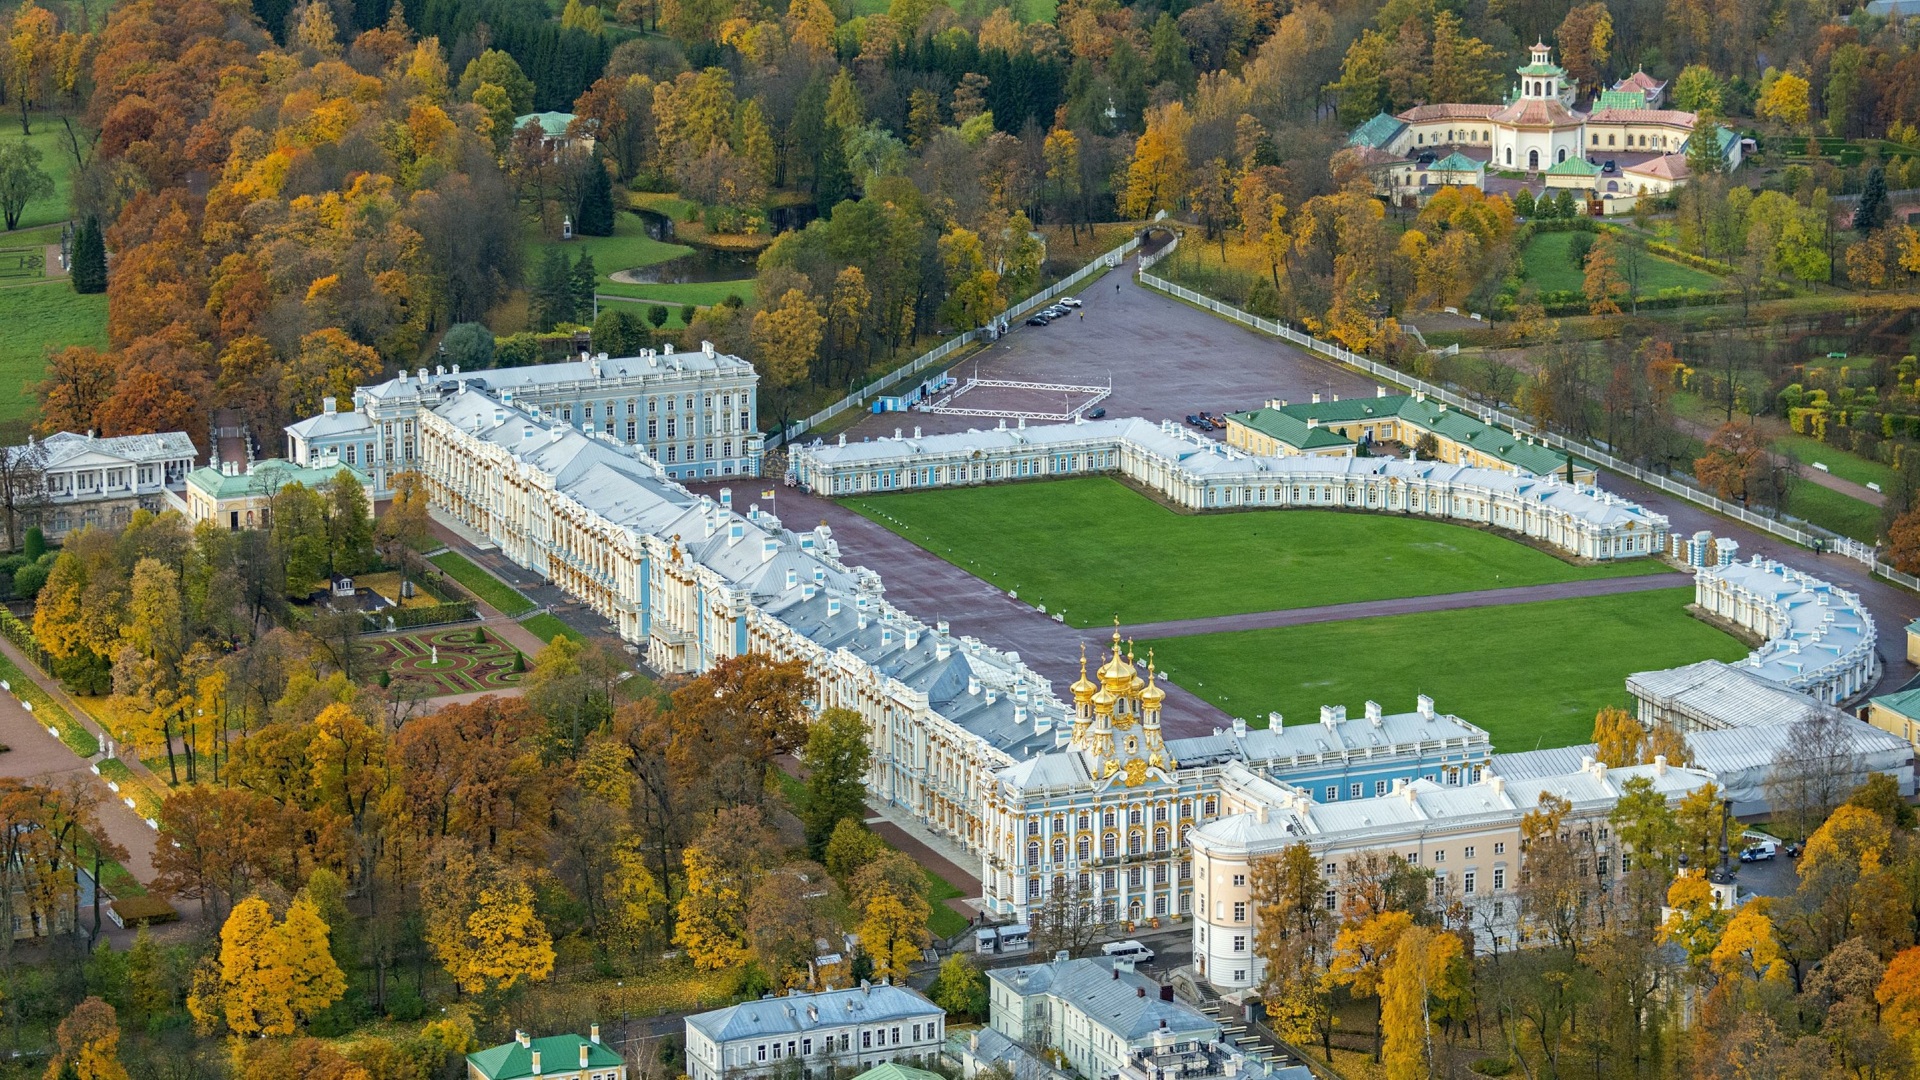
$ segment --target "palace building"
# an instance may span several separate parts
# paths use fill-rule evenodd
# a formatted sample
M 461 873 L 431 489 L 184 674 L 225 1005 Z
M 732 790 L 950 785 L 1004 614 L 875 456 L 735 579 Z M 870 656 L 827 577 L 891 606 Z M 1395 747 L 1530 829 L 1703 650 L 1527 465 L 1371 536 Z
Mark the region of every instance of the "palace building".
M 622 359 L 584 353 L 568 362 L 461 372 L 460 367 L 424 369 L 354 391 L 352 412 L 339 412 L 335 398 L 324 399 L 322 413 L 289 426 L 287 457 L 297 465 L 315 466 L 337 460 L 371 476 L 375 497 L 390 495 L 392 475 L 420 465 L 422 415 L 469 390 L 580 431 L 636 447 L 662 465 L 665 477 L 688 480 L 759 475 L 764 439 L 757 426 L 757 372 L 742 358 L 716 352 L 708 342 L 699 353 L 675 352 L 671 345 Z
M 1687 179 L 1686 151 L 1699 120 L 1693 112 L 1660 108 L 1665 86 L 1639 72 L 1596 97 L 1589 112 L 1578 112 L 1576 83 L 1552 58 L 1550 47 L 1538 42 L 1530 51 L 1529 63 L 1515 70 L 1516 81 L 1504 104 L 1437 103 L 1417 105 L 1396 115 L 1379 114 L 1352 132 L 1345 158 L 1373 174 L 1380 193 L 1396 202 L 1423 200 L 1440 187 L 1462 184 L 1507 193 L 1519 190 L 1570 187 L 1601 202 L 1610 211 L 1629 209 L 1638 194 L 1661 194 Z M 1742 162 L 1742 144 L 1729 129 L 1717 126 L 1708 133 L 1728 172 Z

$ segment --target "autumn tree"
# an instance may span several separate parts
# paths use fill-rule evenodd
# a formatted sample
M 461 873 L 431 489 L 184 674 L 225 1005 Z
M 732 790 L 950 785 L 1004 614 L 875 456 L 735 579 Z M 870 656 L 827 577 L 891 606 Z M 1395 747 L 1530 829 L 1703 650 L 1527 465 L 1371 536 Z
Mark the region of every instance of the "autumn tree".
M 1759 474 L 1765 469 L 1767 452 L 1763 437 L 1753 425 L 1729 422 L 1718 429 L 1707 441 L 1704 454 L 1694 462 L 1694 473 L 1701 485 L 1721 499 L 1746 504 L 1759 485 Z
M 806 381 L 819 351 L 826 322 L 813 298 L 801 288 L 786 290 L 775 306 L 756 312 L 752 325 L 752 341 L 759 371 L 777 402 L 783 428 L 787 425 L 795 393 Z
M 1647 733 L 1634 715 L 1621 708 L 1609 706 L 1603 708 L 1597 713 L 1592 737 L 1597 746 L 1595 757 L 1611 767 L 1617 768 L 1640 764 Z
M 1584 268 L 1583 293 L 1588 300 L 1590 313 L 1596 315 L 1620 313 L 1619 299 L 1628 295 L 1630 287 L 1621 275 L 1619 254 L 1620 244 L 1612 231 L 1603 231 L 1586 256 Z
M 1778 72 L 1770 68 L 1763 77 L 1761 94 L 1755 105 L 1755 115 L 1774 120 L 1792 129 L 1804 129 L 1810 117 L 1810 85 L 1806 79 L 1792 72 Z
M 809 848 L 814 857 L 823 859 L 829 840 L 841 821 L 865 819 L 865 777 L 871 759 L 865 721 L 858 712 L 831 707 L 812 722 L 801 760 L 806 773 L 806 795 L 802 811 Z
M 1351 921 L 1339 931 L 1332 944 L 1327 978 L 1333 985 L 1344 987 L 1356 998 L 1373 998 L 1375 1003 L 1374 1056 L 1378 1062 L 1382 1053 L 1383 991 L 1387 971 L 1393 961 L 1395 949 L 1402 937 L 1413 925 L 1412 915 L 1403 911 L 1382 911 L 1357 921 Z
M 1592 3 L 1570 8 L 1555 33 L 1559 62 L 1586 90 L 1602 85 L 1613 37 L 1613 23 L 1611 15 L 1604 3 Z
M 1386 1033 L 1383 1055 L 1386 1076 L 1393 1080 L 1411 1080 L 1438 1075 L 1438 1063 L 1434 1044 L 1433 999 L 1465 997 L 1467 976 L 1463 944 L 1456 935 L 1419 925 L 1407 927 L 1394 944 L 1390 964 L 1386 967 L 1379 990 L 1382 1020 Z
M 10 231 L 17 227 L 25 210 L 32 202 L 51 197 L 55 191 L 53 179 L 41 168 L 41 152 L 36 146 L 23 142 L 13 142 L 0 147 L 0 217 L 4 218 L 5 228 Z
M 50 1080 L 72 1077 L 76 1080 L 128 1080 L 129 1074 L 118 1058 L 119 1028 L 114 1008 L 97 996 L 89 996 L 76 1005 L 60 1023 L 56 1031 L 57 1050 L 49 1063 L 46 1075 Z
M 345 991 L 345 980 L 328 947 L 329 930 L 307 898 L 297 898 L 289 905 L 285 919 L 276 923 L 270 906 L 255 896 L 235 905 L 222 928 L 216 976 L 205 985 L 198 981 L 188 1005 L 205 1031 L 222 1022 L 238 1036 L 290 1036 L 308 1018 L 338 1000 Z
M 1137 220 L 1150 218 L 1159 210 L 1173 211 L 1190 187 L 1186 140 L 1193 123 L 1182 102 L 1176 101 L 1148 111 L 1145 130 L 1138 139 L 1125 174 L 1125 190 L 1121 211 L 1127 218 Z
M 553 970 L 555 956 L 547 927 L 535 909 L 533 890 L 523 879 L 498 867 L 492 860 L 449 851 L 443 866 L 430 870 L 422 894 L 422 905 L 428 914 L 426 944 L 464 993 L 497 995 L 523 982 L 543 982 Z

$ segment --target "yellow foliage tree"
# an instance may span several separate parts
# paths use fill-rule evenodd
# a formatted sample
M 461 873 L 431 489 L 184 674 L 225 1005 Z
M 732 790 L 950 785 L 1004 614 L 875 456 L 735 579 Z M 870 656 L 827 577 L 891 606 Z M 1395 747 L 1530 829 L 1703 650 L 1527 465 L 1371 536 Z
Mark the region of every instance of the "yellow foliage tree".
M 1770 69 L 1766 74 L 1772 76 L 1770 85 L 1763 85 L 1762 92 L 1755 106 L 1756 115 L 1777 121 L 1792 128 L 1803 128 L 1810 118 L 1810 84 L 1808 80 L 1792 72 L 1776 73 Z
M 266 901 L 253 896 L 235 905 L 221 931 L 217 989 L 196 984 L 196 994 L 188 1005 L 205 1024 L 218 1015 L 232 1031 L 243 1036 L 280 1036 L 293 1034 L 302 1021 L 337 1001 L 345 991 L 345 979 L 328 947 L 329 929 L 310 901 L 302 897 L 292 902 L 285 920 L 277 925 Z
M 927 901 L 916 894 L 903 897 L 893 888 L 877 889 L 868 899 L 858 932 L 862 948 L 873 961 L 875 976 L 882 978 L 904 979 L 921 956 L 921 951 L 929 940 L 925 925 L 930 909 Z
M 1896 1036 L 1909 1037 L 1920 1030 L 1920 947 L 1910 947 L 1893 956 L 1875 992 L 1875 998 L 1881 1008 L 1881 1019 Z
M 1380 996 L 1386 970 L 1392 961 L 1394 950 L 1401 938 L 1413 924 L 1411 914 L 1401 911 L 1383 911 L 1357 923 L 1351 923 L 1340 930 L 1333 943 L 1328 970 L 1328 979 L 1333 985 L 1346 987 L 1353 996 L 1359 998 L 1372 997 L 1376 1000 L 1375 1037 L 1376 1058 L 1379 1053 L 1383 1006 Z
M 1789 966 L 1783 955 L 1780 941 L 1770 918 L 1766 898 L 1758 898 L 1744 905 L 1734 912 L 1709 956 L 1710 969 L 1722 979 L 1759 980 L 1776 983 L 1789 982 Z
M 508 990 L 523 978 L 531 982 L 543 981 L 552 971 L 555 959 L 550 934 L 534 910 L 532 890 L 521 880 L 496 881 L 479 888 L 470 909 L 463 913 L 444 912 L 430 926 L 426 936 L 430 947 L 463 991 L 475 994 Z
M 1717 947 L 1728 916 L 1718 906 L 1703 871 L 1692 870 L 1677 877 L 1669 888 L 1666 900 L 1671 913 L 1658 932 L 1661 942 L 1679 944 L 1687 953 L 1690 961 L 1696 965 L 1705 964 Z
M 719 970 L 744 963 L 751 956 L 745 929 L 747 898 L 745 885 L 736 874 L 699 846 L 688 846 L 683 855 L 686 872 L 686 890 L 678 905 L 674 941 L 685 949 L 697 967 L 706 970 Z
M 1181 102 L 1175 101 L 1163 106 L 1147 110 L 1145 130 L 1136 142 L 1134 154 L 1126 169 L 1122 212 L 1130 219 L 1147 219 L 1159 210 L 1176 210 L 1179 197 L 1191 187 L 1185 139 L 1193 123 Z
M 1429 1000 L 1455 991 L 1447 976 L 1452 963 L 1463 955 L 1463 946 L 1458 936 L 1422 926 L 1411 926 L 1404 931 L 1393 946 L 1391 962 L 1385 970 L 1380 991 L 1382 1022 L 1386 1034 L 1382 1060 L 1388 1080 L 1416 1080 L 1436 1074 L 1432 1042 L 1434 1027 Z
M 1634 715 L 1622 709 L 1610 706 L 1603 708 L 1597 713 L 1592 738 L 1597 745 L 1596 757 L 1610 767 L 1617 768 L 1640 764 L 1646 733 Z
M 1871 809 L 1844 803 L 1809 838 L 1797 868 L 1802 880 L 1810 880 L 1829 864 L 1844 865 L 1865 875 L 1883 866 L 1892 843 L 1892 834 L 1885 819 Z

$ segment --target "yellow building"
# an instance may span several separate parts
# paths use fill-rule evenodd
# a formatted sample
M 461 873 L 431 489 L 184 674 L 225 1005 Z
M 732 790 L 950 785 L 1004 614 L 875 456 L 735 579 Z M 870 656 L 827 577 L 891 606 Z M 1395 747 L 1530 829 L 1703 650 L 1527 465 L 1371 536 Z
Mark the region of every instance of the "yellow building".
M 1227 415 L 1227 444 L 1258 455 L 1350 457 L 1362 446 L 1385 442 L 1414 448 L 1425 435 L 1434 437 L 1433 456 L 1447 463 L 1486 468 L 1519 469 L 1537 476 L 1556 476 L 1586 485 L 1595 482 L 1595 467 L 1550 447 L 1530 436 L 1513 433 L 1445 403 L 1429 400 L 1424 393 L 1389 395 L 1382 387 L 1376 397 L 1323 400 L 1317 392 L 1308 403 L 1291 404 L 1283 400 L 1269 401 L 1264 408 Z
M 1900 737 L 1920 748 L 1920 688 L 1911 688 L 1872 698 L 1869 702 L 1866 719 L 1871 725 Z M 1913 638 L 1910 630 L 1909 647 L 1911 651 Z

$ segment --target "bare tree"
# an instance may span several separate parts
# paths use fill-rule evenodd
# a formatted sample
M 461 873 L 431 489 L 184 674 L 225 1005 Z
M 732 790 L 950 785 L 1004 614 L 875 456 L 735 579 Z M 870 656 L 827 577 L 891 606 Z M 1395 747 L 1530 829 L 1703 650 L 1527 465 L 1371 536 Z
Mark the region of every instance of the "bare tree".
M 1041 905 L 1031 912 L 1032 937 L 1037 953 L 1049 957 L 1063 951 L 1072 956 L 1086 953 L 1096 941 L 1114 931 L 1116 923 L 1100 898 L 1063 879 L 1056 879 L 1054 888 L 1050 890 Z
M 1827 711 L 1794 723 L 1791 736 L 1776 753 L 1763 786 L 1775 821 L 1794 836 L 1807 837 L 1852 792 L 1858 769 L 1846 726 L 1854 721 L 1839 712 Z
M 24 534 L 19 522 L 22 516 L 46 504 L 48 498 L 45 472 L 46 454 L 44 444 L 30 440 L 26 445 L 0 447 L 0 516 L 4 517 L 4 529 L 7 551 L 17 550 L 21 545 Z

